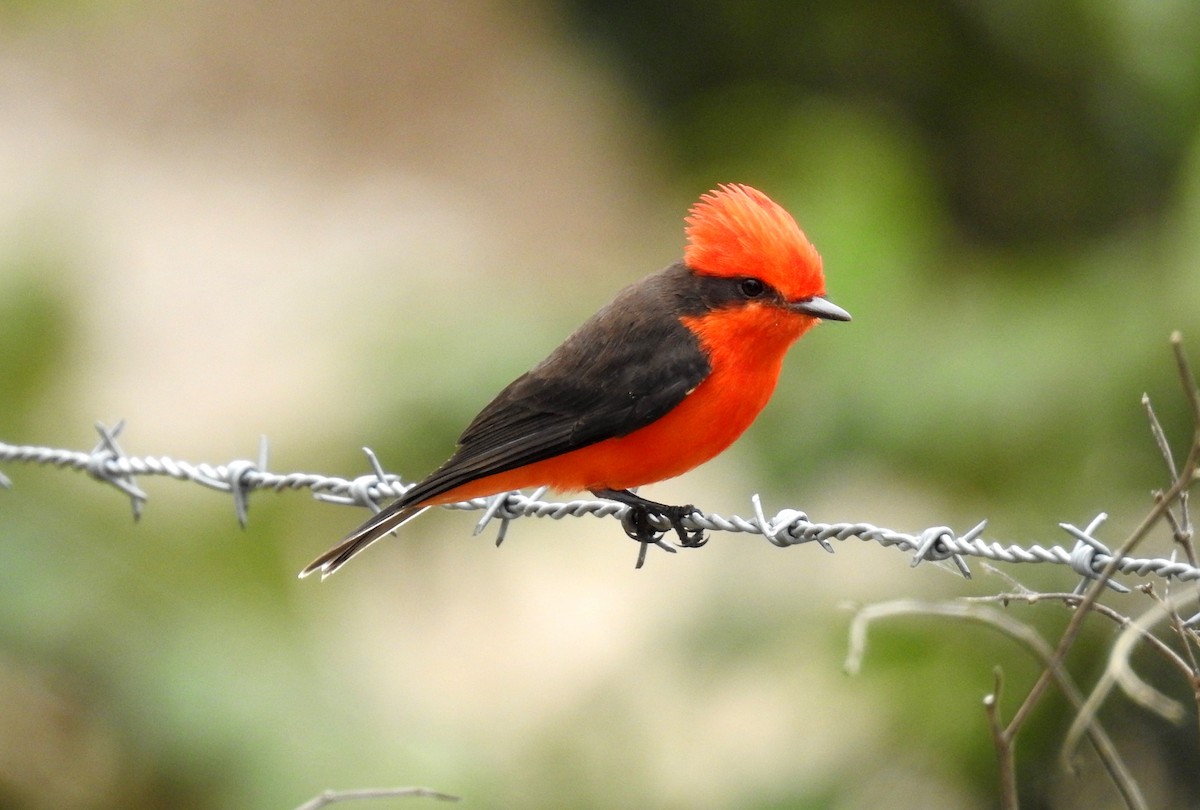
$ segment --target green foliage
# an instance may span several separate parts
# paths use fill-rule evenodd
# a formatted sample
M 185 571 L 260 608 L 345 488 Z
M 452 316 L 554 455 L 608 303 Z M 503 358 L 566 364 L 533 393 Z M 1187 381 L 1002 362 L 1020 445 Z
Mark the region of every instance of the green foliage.
M 66 370 L 64 361 L 71 338 L 71 313 L 55 285 L 65 269 L 57 264 L 35 258 L 0 259 L 0 396 L 8 406 L 0 409 L 0 430 L 7 435 L 17 435 L 27 423 L 27 415 L 35 411 L 59 374 Z
M 1065 238 L 1095 238 L 1162 211 L 1170 202 L 1169 185 L 1187 154 L 1200 116 L 1199 56 L 1192 44 L 1200 31 L 1200 14 L 1194 4 L 1170 3 L 1152 7 L 1073 2 L 1008 4 L 887 3 L 876 0 L 816 3 L 601 2 L 570 0 L 581 36 L 618 54 L 628 76 L 673 136 L 671 153 L 688 172 L 713 164 L 714 151 L 744 163 L 757 153 L 766 177 L 788 154 L 757 149 L 796 103 L 815 96 L 843 99 L 865 109 L 878 109 L 915 132 L 932 159 L 931 170 L 960 233 L 989 244 L 1057 242 Z

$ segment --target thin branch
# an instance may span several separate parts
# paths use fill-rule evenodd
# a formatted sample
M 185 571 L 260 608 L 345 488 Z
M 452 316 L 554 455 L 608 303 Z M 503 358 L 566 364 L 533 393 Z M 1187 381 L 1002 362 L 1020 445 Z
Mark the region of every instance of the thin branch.
M 962 597 L 963 601 L 972 602 L 998 602 L 1005 606 L 1013 602 L 1022 602 L 1032 605 L 1045 601 L 1058 601 L 1070 607 L 1077 609 L 1083 598 L 1081 594 L 1063 592 L 1051 593 L 1021 591 L 990 595 Z M 1191 677 L 1192 670 L 1188 663 L 1164 641 L 1151 633 L 1145 632 L 1140 639 L 1151 647 L 1186 677 Z M 1126 628 L 1133 622 L 1129 617 L 1107 605 L 1097 602 L 1091 608 L 1100 615 L 1110 619 L 1122 628 Z
M 1171 525 L 1174 540 L 1182 546 L 1191 565 L 1196 565 L 1196 555 L 1192 542 L 1192 534 L 1188 503 L 1188 492 L 1186 488 L 1178 496 L 1180 511 L 1179 519 L 1168 508 L 1164 515 Z M 1143 393 L 1142 402 L 1147 414 L 1156 444 L 1163 458 L 1173 484 L 1179 482 L 1179 475 L 1168 440 L 1147 395 Z M 1155 492 L 1156 498 L 1163 498 L 1162 492 Z
M 1042 636 L 1029 626 L 995 609 L 966 602 L 928 602 L 916 600 L 896 600 L 862 607 L 856 613 L 850 627 L 850 644 L 844 667 L 851 675 L 859 672 L 865 654 L 868 628 L 871 623 L 880 619 L 906 615 L 940 616 L 972 621 L 992 628 L 1016 641 L 1041 663 L 1071 704 L 1078 709 L 1084 704 L 1083 695 L 1066 670 L 1054 660 L 1054 651 Z M 1127 807 L 1143 810 L 1148 808 L 1136 783 L 1101 724 L 1093 718 L 1087 725 L 1087 736 Z M 1013 746 L 1019 729 L 1010 723 L 1002 732 L 1005 746 Z
M 1118 568 L 1120 560 L 1131 553 L 1157 523 L 1163 513 L 1194 480 L 1198 453 L 1200 453 L 1200 442 L 1191 447 L 1180 479 L 1168 490 L 1163 499 L 1155 504 L 1137 527 L 1115 552 L 1085 592 L 1077 610 L 1068 623 L 1054 652 L 1052 660 L 1054 668 L 1060 667 L 1082 628 L 1083 621 Z M 1010 723 L 1009 728 L 1014 734 L 1020 729 L 1047 688 L 1052 677 L 1052 668 L 1048 667 L 1037 680 Z
M 1149 610 L 1127 624 L 1113 644 L 1106 667 L 1099 681 L 1078 713 L 1067 733 L 1062 748 L 1061 757 L 1065 762 L 1077 746 L 1082 732 L 1092 721 L 1114 685 L 1119 685 L 1130 698 L 1145 708 L 1172 722 L 1180 722 L 1184 715 L 1182 706 L 1145 682 L 1133 670 L 1129 659 L 1138 642 L 1154 636 L 1148 630 L 1176 611 L 1176 604 L 1185 600 L 1195 600 L 1195 593 L 1177 594 L 1164 602 L 1155 602 Z M 1172 651 L 1173 661 L 1190 683 L 1195 683 L 1194 674 L 1183 660 Z
M 992 693 L 984 697 L 984 707 L 993 742 L 997 755 L 1000 786 L 1000 804 L 1003 810 L 1019 810 L 1019 804 L 1016 777 L 1014 747 L 1004 730 L 1004 725 L 999 715 L 999 705 L 1003 682 L 1003 674 L 999 666 L 993 669 L 994 679 L 994 687 Z
M 1145 538 L 1170 507 L 1197 479 L 1197 465 L 1200 460 L 1200 394 L 1197 390 L 1197 384 L 1190 371 L 1180 334 L 1176 332 L 1170 336 L 1182 385 L 1192 411 L 1193 421 L 1193 438 L 1182 471 L 1161 499 L 1157 500 L 1139 525 L 1119 547 L 1085 591 L 1082 599 L 1067 625 L 1047 665 L 1016 712 L 1007 729 L 1007 733 L 1015 738 L 1050 684 L 1051 679 L 1057 680 L 1067 654 L 1078 637 L 1085 619 L 1119 566 L 1119 560 L 1131 553 Z
M 1178 331 L 1174 331 L 1170 337 L 1170 341 L 1176 361 L 1178 373 L 1183 385 L 1185 396 L 1189 404 L 1196 433 L 1196 443 L 1200 443 L 1200 388 L 1195 377 L 1191 372 L 1187 356 L 1183 348 L 1182 334 Z
M 394 798 L 430 798 L 443 801 L 458 802 L 460 797 L 424 787 L 403 787 L 399 788 L 357 789 L 339 791 L 327 790 L 300 806 L 295 810 L 316 810 L 338 802 Z

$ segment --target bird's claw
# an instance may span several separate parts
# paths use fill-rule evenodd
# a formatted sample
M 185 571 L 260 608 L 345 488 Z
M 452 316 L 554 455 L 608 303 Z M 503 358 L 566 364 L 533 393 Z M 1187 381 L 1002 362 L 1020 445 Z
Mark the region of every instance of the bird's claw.
M 622 527 L 628 536 L 641 544 L 635 568 L 641 568 L 644 563 L 648 547 L 654 545 L 672 553 L 676 553 L 676 548 L 667 543 L 664 538 L 669 530 L 659 530 L 652 522 L 652 517 L 663 517 L 669 522 L 670 526 L 678 535 L 680 548 L 697 548 L 702 546 L 708 541 L 701 529 L 689 530 L 683 525 L 683 520 L 699 511 L 692 505 L 661 507 L 647 503 L 631 504 L 622 520 Z
M 681 507 L 670 507 L 670 513 L 666 516 L 680 538 L 680 546 L 687 548 L 698 548 L 703 546 L 709 541 L 702 529 L 687 530 L 682 524 L 684 519 L 699 513 L 699 510 L 693 505 L 689 504 Z

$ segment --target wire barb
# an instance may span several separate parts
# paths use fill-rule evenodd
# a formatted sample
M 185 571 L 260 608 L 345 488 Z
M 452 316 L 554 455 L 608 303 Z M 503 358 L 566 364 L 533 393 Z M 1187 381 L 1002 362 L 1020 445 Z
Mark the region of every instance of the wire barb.
M 488 505 L 473 531 L 473 536 L 480 535 L 491 521 L 498 518 L 501 522 L 495 542 L 496 548 L 502 544 L 506 536 L 510 521 L 520 517 L 520 513 L 515 511 L 510 505 L 510 501 L 517 493 L 507 492 L 491 496 Z M 531 496 L 532 500 L 539 498 L 547 491 L 548 487 L 540 487 Z
M 134 520 L 139 520 L 148 496 L 136 485 L 130 473 L 121 471 L 119 462 L 126 457 L 116 440 L 124 428 L 125 421 L 121 418 L 111 430 L 101 422 L 95 422 L 95 428 L 102 439 L 91 452 L 87 467 L 88 473 L 94 478 L 110 484 L 129 496 Z
M 1096 516 L 1086 528 L 1082 530 L 1072 524 L 1060 523 L 1060 527 L 1076 538 L 1077 542 L 1070 555 L 1068 563 L 1072 569 L 1084 578 L 1076 587 L 1074 592 L 1077 596 L 1082 594 L 1092 580 L 1098 580 L 1112 557 L 1112 553 L 1105 545 L 1093 537 L 1093 533 L 1107 518 L 1107 514 L 1102 512 Z M 1129 588 L 1110 579 L 1106 579 L 1103 584 L 1120 593 L 1129 593 Z
M 951 543 L 955 538 L 954 531 L 947 526 L 927 528 L 921 535 L 921 542 L 913 556 L 911 567 L 915 568 L 922 560 L 943 561 L 947 559 L 953 560 L 964 579 L 971 579 L 971 573 L 961 553 L 952 550 Z M 982 532 L 982 522 L 973 531 Z

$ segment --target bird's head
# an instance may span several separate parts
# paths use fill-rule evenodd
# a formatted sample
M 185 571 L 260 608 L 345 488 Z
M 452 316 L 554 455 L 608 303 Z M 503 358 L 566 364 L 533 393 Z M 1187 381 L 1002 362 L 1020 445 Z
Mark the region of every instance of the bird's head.
M 848 321 L 851 317 L 846 311 L 824 299 L 825 285 L 821 257 L 788 212 L 760 191 L 742 184 L 723 184 L 702 196 L 689 212 L 686 231 L 688 241 L 683 260 L 692 271 L 704 275 L 758 280 L 776 292 L 790 310 L 815 318 Z

